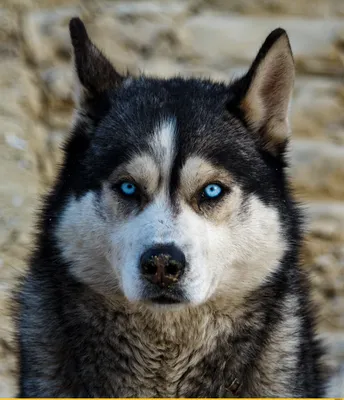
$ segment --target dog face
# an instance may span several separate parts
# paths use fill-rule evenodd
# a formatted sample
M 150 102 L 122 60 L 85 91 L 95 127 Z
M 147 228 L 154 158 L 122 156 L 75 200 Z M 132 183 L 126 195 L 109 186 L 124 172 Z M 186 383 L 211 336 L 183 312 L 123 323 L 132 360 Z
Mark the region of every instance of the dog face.
M 77 97 L 78 109 L 74 123 L 74 130 L 66 145 L 66 156 L 59 180 L 64 199 L 55 233 L 57 244 L 73 275 L 102 293 L 111 295 L 120 292 L 130 301 L 146 303 L 152 306 L 198 305 L 218 296 L 234 301 L 260 286 L 275 271 L 288 247 L 288 200 L 286 193 L 283 156 L 288 136 L 287 114 L 294 74 L 294 67 L 288 40 L 284 30 L 275 30 L 267 39 L 247 74 L 243 78 L 228 85 L 203 80 L 178 78 L 163 80 L 141 77 L 121 77 L 109 62 L 91 42 L 81 21 L 73 18 L 70 25 L 79 88 Z

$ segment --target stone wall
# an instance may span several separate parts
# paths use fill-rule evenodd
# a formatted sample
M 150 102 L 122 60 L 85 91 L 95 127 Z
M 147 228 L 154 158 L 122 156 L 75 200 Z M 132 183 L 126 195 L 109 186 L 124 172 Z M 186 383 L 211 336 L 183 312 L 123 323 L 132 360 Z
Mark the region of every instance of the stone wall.
M 37 198 L 52 181 L 60 153 L 59 147 L 68 131 L 73 104 L 69 38 L 67 25 L 71 16 L 80 15 L 86 22 L 91 36 L 121 71 L 128 70 L 133 73 L 141 71 L 162 76 L 177 74 L 203 76 L 226 80 L 241 73 L 245 69 L 269 31 L 278 26 L 288 29 L 296 61 L 297 74 L 291 118 L 294 138 L 291 154 L 292 167 L 290 173 L 298 196 L 305 202 L 309 228 L 303 253 L 305 268 L 311 272 L 315 299 L 321 307 L 320 329 L 329 344 L 331 366 L 335 382 L 329 395 L 344 396 L 344 122 L 344 88 L 342 84 L 344 52 L 344 2 L 340 0 L 240 0 L 104 1 L 86 0 L 80 3 L 72 0 L 1 0 L 0 5 L 0 250 L 0 396 L 13 396 L 15 392 L 15 360 L 14 345 L 11 339 L 12 326 L 8 311 L 9 295 L 16 278 L 24 269 L 34 222 L 33 214 L 38 205 Z

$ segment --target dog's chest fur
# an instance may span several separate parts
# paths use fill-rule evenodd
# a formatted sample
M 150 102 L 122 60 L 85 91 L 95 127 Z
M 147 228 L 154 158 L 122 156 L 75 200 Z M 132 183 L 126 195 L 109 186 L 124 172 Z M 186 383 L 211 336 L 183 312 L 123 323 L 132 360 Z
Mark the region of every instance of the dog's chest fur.
M 319 375 L 315 368 L 312 376 L 305 367 L 313 355 L 307 345 L 302 355 L 303 360 L 300 365 L 300 347 L 303 334 L 298 316 L 299 302 L 295 295 L 289 295 L 276 311 L 257 299 L 250 299 L 249 304 L 216 308 L 211 304 L 176 312 L 159 312 L 138 306 L 132 306 L 122 301 L 111 304 L 89 290 L 79 290 L 75 286 L 67 289 L 64 284 L 61 292 L 56 294 L 60 300 L 54 302 L 49 291 L 41 297 L 27 296 L 26 310 L 22 325 L 22 332 L 27 339 L 23 352 L 36 362 L 21 365 L 28 377 L 24 387 L 24 394 L 29 391 L 39 398 L 43 392 L 52 397 L 231 397 L 235 395 L 246 397 L 258 397 L 262 395 L 269 397 L 297 397 L 304 393 L 311 395 L 318 392 L 314 388 Z M 39 281 L 31 281 L 25 289 L 27 295 L 43 283 Z M 239 391 L 235 390 L 238 385 L 231 386 L 235 379 L 239 382 Z M 275 319 L 272 325 L 266 326 L 267 319 Z
M 228 389 L 223 377 L 232 375 L 227 370 L 228 363 L 222 355 L 224 362 L 219 362 L 219 349 L 220 345 L 219 334 L 223 336 L 224 328 L 230 326 L 229 320 L 219 322 L 212 316 L 202 312 L 197 316 L 193 313 L 184 317 L 173 320 L 173 315 L 169 315 L 172 321 L 167 318 L 157 314 L 155 318 L 148 314 L 113 312 L 107 312 L 87 320 L 87 315 L 84 321 L 89 325 L 87 328 L 88 336 L 84 338 L 83 348 L 87 350 L 82 361 L 85 376 L 93 377 L 99 375 L 100 387 L 93 387 L 95 396 L 110 395 L 124 397 L 186 397 L 197 394 L 202 395 L 216 394 L 226 396 L 230 395 L 229 387 L 231 382 L 228 382 Z M 93 378 L 94 383 L 98 380 Z

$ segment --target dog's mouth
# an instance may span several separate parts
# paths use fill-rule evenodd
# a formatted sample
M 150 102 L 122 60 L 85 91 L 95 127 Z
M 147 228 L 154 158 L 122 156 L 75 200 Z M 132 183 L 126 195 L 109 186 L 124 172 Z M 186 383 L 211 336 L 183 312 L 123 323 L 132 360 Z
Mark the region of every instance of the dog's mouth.
M 151 286 L 146 288 L 144 295 L 142 299 L 144 303 L 145 303 L 149 306 L 156 308 L 162 307 L 164 309 L 166 308 L 171 309 L 176 307 L 179 308 L 184 305 L 190 302 L 182 290 L 177 287 L 164 289 L 160 289 Z
M 174 309 L 176 306 L 178 309 L 190 301 L 184 296 L 182 292 L 176 290 L 174 291 L 163 291 L 159 293 L 154 292 L 149 294 L 145 296 L 144 302 L 148 305 L 154 307 L 161 307 L 163 308 Z
M 178 304 L 182 303 L 182 300 L 174 297 L 172 297 L 165 295 L 159 295 L 161 296 L 154 297 L 149 299 L 150 302 L 154 304 L 165 305 L 169 305 Z

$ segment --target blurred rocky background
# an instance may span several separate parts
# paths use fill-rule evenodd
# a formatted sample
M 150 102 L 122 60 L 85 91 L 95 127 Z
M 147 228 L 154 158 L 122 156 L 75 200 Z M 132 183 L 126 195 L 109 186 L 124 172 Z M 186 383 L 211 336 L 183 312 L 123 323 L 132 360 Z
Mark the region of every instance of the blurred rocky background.
M 308 220 L 308 232 L 303 254 L 305 268 L 311 272 L 315 300 L 320 308 L 320 331 L 329 345 L 329 366 L 334 380 L 328 396 L 344 396 L 344 89 L 343 84 L 344 62 L 344 0 L 243 0 L 99 1 L 93 0 L 78 2 L 71 0 L 0 0 L 0 271 L 0 397 L 15 396 L 16 384 L 15 347 L 12 338 L 13 328 L 9 314 L 9 295 L 17 277 L 24 270 L 34 224 L 34 211 L 38 205 L 38 196 L 45 191 L 52 181 L 60 155 L 60 145 L 68 133 L 73 107 L 68 22 L 71 16 L 82 16 L 94 41 L 102 48 L 120 71 L 141 72 L 166 76 L 177 74 L 211 77 L 222 81 L 243 73 L 267 34 L 276 27 L 281 26 L 289 32 L 297 68 L 297 76 L 291 117 L 294 139 L 290 154 L 292 165 L 290 173 L 298 197 L 304 202 Z

